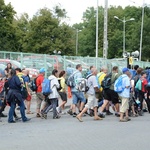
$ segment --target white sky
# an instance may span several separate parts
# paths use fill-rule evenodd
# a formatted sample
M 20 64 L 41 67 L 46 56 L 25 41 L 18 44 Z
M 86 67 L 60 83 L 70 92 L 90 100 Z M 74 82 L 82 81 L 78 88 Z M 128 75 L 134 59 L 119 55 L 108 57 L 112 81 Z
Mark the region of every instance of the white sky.
M 55 5 L 60 4 L 61 4 L 61 8 L 63 8 L 66 10 L 67 14 L 67 16 L 71 19 L 67 20 L 67 23 L 72 24 L 81 22 L 81 20 L 83 13 L 87 8 L 88 7 L 96 7 L 97 5 L 97 0 L 4 0 L 7 5 L 10 1 L 12 5 L 17 13 L 17 15 L 19 15 L 25 12 L 29 14 L 30 18 L 31 17 L 41 8 L 46 7 L 50 9 L 52 9 Z M 143 4 L 143 0 L 108 0 L 108 5 L 118 6 L 119 5 L 124 7 L 125 6 L 130 5 L 139 6 Z M 104 6 L 104 1 L 106 0 L 99 0 L 99 6 Z M 145 3 L 150 4 L 150 0 L 145 0 Z M 132 2 L 131 1 L 137 2 L 136 3 L 136 4 Z

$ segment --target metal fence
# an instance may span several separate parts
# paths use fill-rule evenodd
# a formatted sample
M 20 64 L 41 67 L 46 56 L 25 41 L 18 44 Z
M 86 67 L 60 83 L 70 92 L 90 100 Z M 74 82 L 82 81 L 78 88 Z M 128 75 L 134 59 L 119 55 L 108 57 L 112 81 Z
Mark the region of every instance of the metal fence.
M 0 64 L 6 66 L 7 63 L 10 62 L 12 63 L 13 67 L 28 68 L 31 73 L 32 74 L 36 75 L 38 73 L 39 69 L 43 67 L 46 68 L 46 76 L 48 76 L 50 75 L 52 70 L 55 69 L 62 70 L 66 70 L 68 66 L 71 66 L 71 68 L 76 68 L 74 67 L 78 64 L 82 64 L 83 69 L 83 73 L 84 73 L 88 70 L 91 65 L 96 66 L 99 71 L 102 66 L 106 66 L 108 68 L 109 72 L 113 66 L 118 66 L 120 70 L 124 67 L 127 66 L 127 60 L 125 59 L 107 59 L 91 57 L 70 56 L 50 55 L 44 54 L 26 53 L 16 52 L 0 51 Z M 138 64 L 139 66 L 144 68 L 145 67 L 150 66 L 150 62 L 136 61 L 135 62 L 134 60 L 133 65 Z

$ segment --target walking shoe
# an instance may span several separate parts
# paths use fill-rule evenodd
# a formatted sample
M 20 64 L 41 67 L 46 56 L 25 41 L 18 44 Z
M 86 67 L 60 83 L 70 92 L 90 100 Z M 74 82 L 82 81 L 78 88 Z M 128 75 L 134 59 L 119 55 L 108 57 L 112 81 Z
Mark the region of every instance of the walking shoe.
M 93 109 L 89 109 L 89 116 L 93 117 L 94 115 L 94 110 Z
M 78 115 L 75 113 L 73 113 L 73 117 L 76 117 Z
M 70 108 L 67 112 L 68 114 L 73 115 L 73 114 L 71 109 Z
M 62 116 L 56 115 L 58 116 L 53 117 L 53 119 L 58 119 Z
M 120 114 L 116 113 L 115 114 L 116 117 L 120 117 Z
M 143 116 L 143 111 L 141 110 L 138 112 L 139 116 Z
M 47 119 L 47 114 L 45 113 L 41 113 L 41 119 Z
M 7 117 L 7 115 L 6 115 L 2 113 L 1 112 L 1 117 Z
M 118 121 L 123 122 L 127 122 L 127 120 L 125 119 L 121 119 Z
M 1 118 L 0 117 L 0 122 L 2 122 Z
M 107 110 L 106 115 L 112 115 L 114 114 L 109 111 L 108 112 Z
M 41 117 L 41 116 L 38 112 L 36 115 L 37 118 Z
M 100 113 L 97 115 L 101 118 L 105 118 L 105 115 Z
M 128 121 L 132 120 L 128 117 L 123 118 L 126 119 Z
M 77 115 L 76 118 L 81 122 L 83 122 L 82 118 Z
M 22 117 L 15 116 L 15 121 L 17 121 L 21 119 Z
M 16 123 L 13 119 L 12 121 L 8 121 L 8 123 Z
M 31 120 L 31 118 L 27 118 L 26 120 L 23 120 L 23 122 L 27 122 Z
M 138 117 L 138 114 L 133 114 L 132 117 Z
M 61 108 L 60 107 L 56 107 L 57 112 L 58 114 L 61 113 Z
M 104 120 L 100 117 L 96 116 L 95 118 L 94 116 L 94 120 Z

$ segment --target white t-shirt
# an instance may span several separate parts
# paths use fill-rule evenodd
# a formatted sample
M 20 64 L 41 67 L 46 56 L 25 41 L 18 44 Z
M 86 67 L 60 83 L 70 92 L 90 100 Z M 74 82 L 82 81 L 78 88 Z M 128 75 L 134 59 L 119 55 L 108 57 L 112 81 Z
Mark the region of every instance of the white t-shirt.
M 87 93 L 88 94 L 95 95 L 95 89 L 93 88 L 98 87 L 98 82 L 97 84 L 96 76 L 92 75 L 92 76 L 88 78 L 87 83 L 89 87 L 89 89 Z

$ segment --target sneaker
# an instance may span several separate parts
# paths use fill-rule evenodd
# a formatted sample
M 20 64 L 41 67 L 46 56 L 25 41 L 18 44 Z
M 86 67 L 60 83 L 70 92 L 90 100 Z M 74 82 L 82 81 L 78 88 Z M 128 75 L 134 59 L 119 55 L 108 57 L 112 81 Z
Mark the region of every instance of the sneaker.
M 73 117 L 76 117 L 78 115 L 75 113 L 73 113 Z
M 31 118 L 27 118 L 26 120 L 23 120 L 23 122 L 27 122 L 31 120 Z
M 16 116 L 15 119 L 15 121 L 17 121 L 21 120 L 22 117 L 20 117 Z
M 105 115 L 100 113 L 97 115 L 101 118 L 105 118 Z
M 58 119 L 62 116 L 56 115 L 58 116 L 53 117 L 53 119 Z
M 125 119 L 121 119 L 118 121 L 123 122 L 127 122 L 127 120 Z
M 60 107 L 56 107 L 57 112 L 58 114 L 61 113 L 61 108 Z
M 41 116 L 38 112 L 36 115 L 37 118 L 40 118 Z
M 0 122 L 2 122 L 1 118 L 0 117 Z
M 138 114 L 133 114 L 132 117 L 138 117 Z
M 8 121 L 8 123 L 16 123 L 13 119 L 12 121 Z
M 143 109 L 143 112 L 148 112 L 147 109 Z
M 120 117 L 120 114 L 116 113 L 115 114 L 116 117 Z
M 128 117 L 123 118 L 126 119 L 128 121 L 132 120 Z
M 41 119 L 47 119 L 47 114 L 45 113 L 41 113 Z
M 70 108 L 67 112 L 68 114 L 73 115 L 73 114 L 71 109 Z
M 108 112 L 107 110 L 106 115 L 112 115 L 114 114 L 109 111 Z
M 89 109 L 89 116 L 93 117 L 94 115 L 94 110 L 93 109 Z
M 2 113 L 1 112 L 1 117 L 7 117 L 7 115 L 6 115 Z
M 93 118 L 95 119 L 93 120 L 102 120 L 104 119 L 98 116 L 97 116 Z
M 76 118 L 80 121 L 78 122 L 83 122 L 82 118 L 77 115 Z

